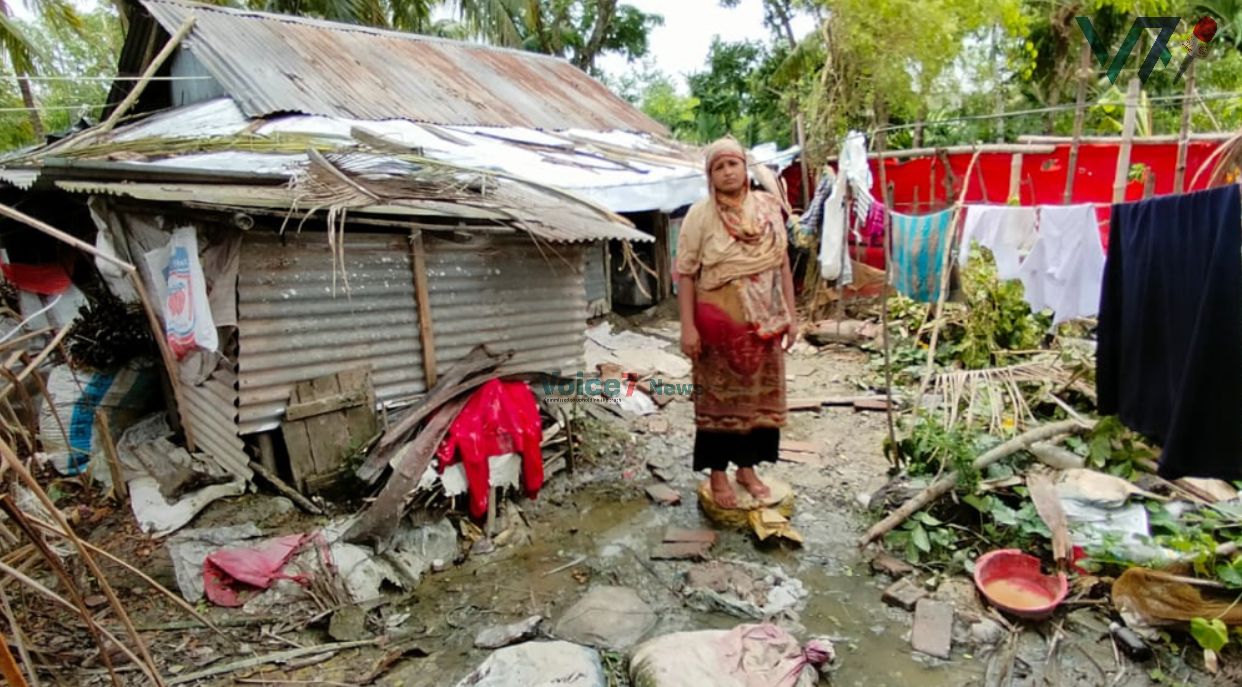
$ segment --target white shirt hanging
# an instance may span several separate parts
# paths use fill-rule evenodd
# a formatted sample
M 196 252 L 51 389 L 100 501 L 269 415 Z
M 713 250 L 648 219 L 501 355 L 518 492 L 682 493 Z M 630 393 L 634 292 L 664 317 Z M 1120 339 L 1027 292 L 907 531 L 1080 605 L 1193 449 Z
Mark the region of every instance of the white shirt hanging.
M 1070 206 L 1042 206 L 1038 208 L 1038 238 L 1029 255 L 1019 269 L 1019 276 L 1024 286 L 1026 300 L 1034 311 L 1050 309 L 1054 312 L 1054 324 L 1098 314 L 1105 258 L 1100 239 L 1095 208 L 1090 203 Z
M 973 205 L 967 207 L 958 259 L 960 265 L 965 266 L 968 259 L 972 241 L 990 250 L 994 256 L 999 280 L 1017 279 L 1021 258 L 1030 252 L 1036 241 L 1036 214 L 1034 208 L 1026 207 L 995 205 Z

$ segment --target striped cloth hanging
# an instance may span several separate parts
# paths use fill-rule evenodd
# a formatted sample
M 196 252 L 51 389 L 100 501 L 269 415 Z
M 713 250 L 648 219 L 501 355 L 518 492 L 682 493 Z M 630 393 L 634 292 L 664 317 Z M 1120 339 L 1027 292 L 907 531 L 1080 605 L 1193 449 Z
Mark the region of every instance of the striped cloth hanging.
M 892 212 L 892 256 L 895 288 L 903 295 L 920 302 L 934 302 L 938 300 L 942 276 L 942 257 L 946 241 L 952 240 L 951 226 L 952 210 L 944 210 L 933 214 L 914 216 Z

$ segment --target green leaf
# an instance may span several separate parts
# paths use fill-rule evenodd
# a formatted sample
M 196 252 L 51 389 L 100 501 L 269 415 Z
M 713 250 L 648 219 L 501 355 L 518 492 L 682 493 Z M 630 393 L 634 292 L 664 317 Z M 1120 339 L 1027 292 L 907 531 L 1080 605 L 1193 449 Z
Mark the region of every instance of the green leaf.
M 1190 624 L 1191 635 L 1202 648 L 1219 653 L 1228 642 L 1228 629 L 1224 622 L 1218 618 L 1209 621 L 1203 618 L 1193 618 Z
M 963 502 L 971 506 L 981 513 L 987 513 L 990 509 L 990 497 L 971 494 L 961 498 Z
M 926 553 L 931 551 L 931 545 L 930 540 L 926 531 L 921 525 L 916 525 L 912 532 L 912 542 L 919 550 Z
M 941 527 L 944 523 L 925 511 L 921 511 L 914 516 L 923 524 L 929 527 Z

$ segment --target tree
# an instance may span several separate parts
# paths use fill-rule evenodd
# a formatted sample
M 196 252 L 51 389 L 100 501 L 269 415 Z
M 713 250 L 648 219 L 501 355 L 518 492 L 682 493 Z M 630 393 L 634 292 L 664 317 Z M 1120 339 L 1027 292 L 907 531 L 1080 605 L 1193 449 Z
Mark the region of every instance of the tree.
M 23 104 L 27 111 L 35 139 L 41 139 L 44 135 L 44 129 L 29 77 L 37 74 L 36 63 L 39 56 L 26 31 L 13 17 L 9 0 L 0 0 L 0 43 L 7 54 L 9 65 L 17 79 Z M 72 29 L 78 36 L 84 38 L 82 21 L 71 3 L 66 0 L 24 0 L 25 6 L 38 16 L 49 27 Z
M 79 17 L 81 29 L 57 27 L 38 17 L 28 22 L 15 21 L 14 25 L 27 40 L 39 76 L 29 79 L 31 99 L 44 111 L 40 121 L 45 131 L 61 131 L 69 128 L 80 119 L 97 117 L 101 106 L 105 103 L 109 85 L 106 77 L 114 73 L 122 41 L 120 26 L 114 8 L 105 6 Z M 0 149 L 7 149 L 42 140 L 44 133 L 35 129 L 29 113 L 0 112 Z M 25 108 L 22 95 L 12 79 L 1 79 L 0 108 Z M 91 37 L 90 42 L 79 38 L 82 33 Z

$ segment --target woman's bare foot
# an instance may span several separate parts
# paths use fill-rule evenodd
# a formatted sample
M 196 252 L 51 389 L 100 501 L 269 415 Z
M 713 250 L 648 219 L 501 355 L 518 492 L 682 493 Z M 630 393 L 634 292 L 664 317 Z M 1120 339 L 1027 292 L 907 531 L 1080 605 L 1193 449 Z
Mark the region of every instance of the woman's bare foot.
M 750 495 L 756 499 L 761 501 L 768 498 L 771 494 L 770 490 L 760 479 L 752 467 L 738 468 L 736 478 L 738 484 L 745 488 Z
M 735 509 L 738 505 L 736 495 L 732 487 L 729 483 L 727 473 L 723 471 L 713 470 L 711 473 L 710 484 L 713 500 L 718 507 L 729 509 Z

